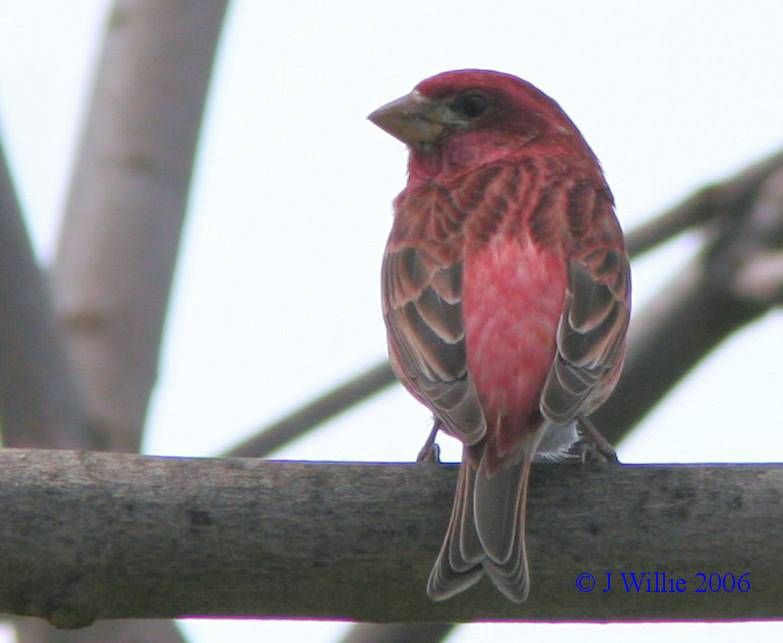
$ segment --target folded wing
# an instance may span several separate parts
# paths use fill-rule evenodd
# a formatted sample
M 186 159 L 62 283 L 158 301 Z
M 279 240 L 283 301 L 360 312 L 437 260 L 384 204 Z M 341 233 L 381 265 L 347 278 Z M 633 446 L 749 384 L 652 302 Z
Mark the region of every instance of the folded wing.
M 382 272 L 384 312 L 389 332 L 390 352 L 395 359 L 398 375 L 406 386 L 429 406 L 443 423 L 446 430 L 467 445 L 476 444 L 486 433 L 486 422 L 467 365 L 462 314 L 462 262 L 443 261 L 425 250 L 411 245 L 400 244 L 387 249 Z

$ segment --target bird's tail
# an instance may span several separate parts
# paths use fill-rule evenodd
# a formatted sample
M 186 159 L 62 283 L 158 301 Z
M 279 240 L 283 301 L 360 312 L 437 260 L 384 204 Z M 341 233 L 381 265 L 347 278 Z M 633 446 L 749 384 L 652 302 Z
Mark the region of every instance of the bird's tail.
M 472 460 L 466 446 L 463 451 L 463 460 L 460 468 L 451 519 L 441 550 L 430 575 L 427 590 L 429 597 L 437 601 L 445 600 L 466 589 L 479 580 L 485 570 L 498 589 L 512 601 L 520 603 L 526 600 L 529 590 L 529 577 L 525 545 L 525 522 L 527 487 L 531 461 L 542 432 L 541 428 L 528 436 L 521 448 L 512 459 L 506 461 L 497 471 L 489 473 L 486 451 L 481 455 L 477 466 Z

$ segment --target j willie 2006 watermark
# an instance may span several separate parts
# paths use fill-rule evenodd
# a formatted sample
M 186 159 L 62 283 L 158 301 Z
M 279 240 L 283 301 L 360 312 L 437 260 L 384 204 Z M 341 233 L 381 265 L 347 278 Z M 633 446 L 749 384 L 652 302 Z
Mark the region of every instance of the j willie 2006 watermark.
M 687 575 L 682 575 L 661 571 L 616 571 L 612 570 L 595 575 L 586 571 L 577 575 L 575 583 L 576 589 L 583 593 L 597 592 L 602 593 L 610 593 L 614 592 L 642 594 L 685 593 L 748 593 L 751 589 L 750 572 L 735 573 L 729 572 L 697 572 Z

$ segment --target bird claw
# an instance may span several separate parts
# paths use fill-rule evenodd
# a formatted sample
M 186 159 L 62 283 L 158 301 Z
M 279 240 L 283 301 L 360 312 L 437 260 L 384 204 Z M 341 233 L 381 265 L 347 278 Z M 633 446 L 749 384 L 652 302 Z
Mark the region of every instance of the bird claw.
M 433 442 L 432 444 L 425 444 L 417 456 L 416 460 L 417 464 L 434 465 L 441 465 L 440 454 L 440 448 L 438 444 Z
M 429 464 L 440 465 L 440 447 L 435 441 L 440 426 L 437 420 L 436 420 L 433 425 L 431 432 L 417 456 L 416 461 L 417 464 Z
M 602 448 L 591 442 L 585 441 L 581 443 L 579 450 L 579 459 L 582 464 L 602 463 L 603 464 L 619 464 L 619 460 L 615 451 L 611 448 L 607 450 Z
M 580 455 L 580 459 L 583 464 L 600 462 L 606 464 L 621 464 L 616 452 L 608 441 L 587 418 L 586 416 L 581 415 L 577 417 L 578 425 L 585 439 L 581 444 Z

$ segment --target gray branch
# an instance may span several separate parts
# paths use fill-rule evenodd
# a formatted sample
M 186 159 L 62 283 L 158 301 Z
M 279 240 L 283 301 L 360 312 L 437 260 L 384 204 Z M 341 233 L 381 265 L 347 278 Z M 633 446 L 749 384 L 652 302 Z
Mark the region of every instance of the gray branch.
M 45 279 L 36 262 L 2 147 L 0 147 L 0 302 L 0 424 L 2 428 L 2 443 L 7 447 L 94 448 L 98 446 L 94 436 L 87 431 L 83 405 L 59 335 Z
M 698 190 L 681 202 L 630 232 L 626 239 L 628 251 L 631 256 L 638 256 L 682 233 L 689 229 L 703 225 L 722 217 L 739 217 L 746 211 L 748 203 L 752 201 L 761 184 L 772 174 L 780 170 L 783 165 L 783 149 L 774 154 L 744 169 L 735 175 L 722 181 L 707 185 Z
M 387 624 L 361 623 L 354 626 L 340 639 L 340 643 L 429 643 L 442 640 L 450 633 L 456 624 L 451 623 L 391 623 Z
M 783 541 L 773 537 L 783 520 L 783 465 L 609 466 L 535 465 L 528 508 L 532 592 L 528 603 L 513 606 L 485 582 L 456 599 L 433 605 L 424 594 L 425 581 L 448 519 L 456 472 L 453 466 L 275 462 L 245 459 L 181 459 L 105 453 L 7 450 L 0 452 L 0 500 L 4 514 L 0 526 L 0 610 L 43 617 L 60 627 L 82 627 L 96 619 L 201 616 L 276 618 L 334 618 L 376 622 L 464 622 L 484 619 L 602 621 L 783 618 Z M 683 592 L 626 591 L 619 572 L 664 572 L 687 589 Z M 611 592 L 579 592 L 575 585 L 579 573 L 592 572 L 602 589 L 609 571 L 615 574 Z M 716 590 L 700 595 L 699 573 L 722 575 Z M 746 592 L 736 583 L 742 574 L 750 583 Z
M 117 0 L 111 13 L 66 208 L 53 278 L 56 308 L 67 336 L 67 350 L 84 384 L 83 389 L 92 423 L 107 432 L 105 444 L 115 450 L 137 451 L 150 395 L 157 376 L 158 356 L 166 308 L 189 191 L 194 158 L 213 57 L 226 6 L 226 0 L 187 2 L 179 0 Z
M 378 392 L 395 381 L 395 377 L 388 363 L 383 361 L 330 390 L 278 421 L 268 426 L 244 442 L 232 448 L 226 455 L 236 457 L 263 457 L 308 432 L 314 427 L 326 421 Z
M 771 171 L 769 165 L 759 164 L 754 171 L 748 171 L 735 180 L 737 188 L 731 192 L 737 201 L 735 208 L 712 220 L 705 245 L 689 266 L 662 289 L 661 294 L 630 324 L 628 356 L 623 374 L 611 399 L 592 416 L 608 439 L 616 442 L 698 363 L 725 339 L 742 327 L 757 319 L 783 301 L 783 272 L 757 270 L 764 258 L 768 265 L 783 262 L 783 167 Z M 761 166 L 768 170 L 761 180 L 753 173 Z M 745 183 L 752 183 L 752 194 L 742 189 L 750 189 Z

